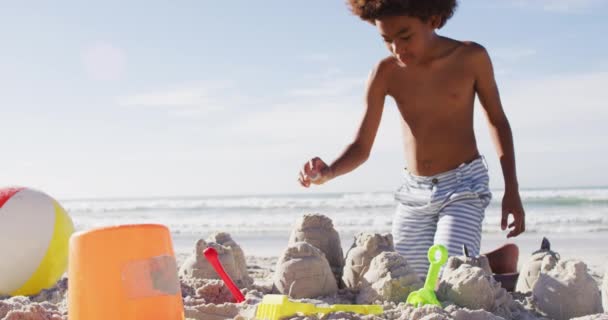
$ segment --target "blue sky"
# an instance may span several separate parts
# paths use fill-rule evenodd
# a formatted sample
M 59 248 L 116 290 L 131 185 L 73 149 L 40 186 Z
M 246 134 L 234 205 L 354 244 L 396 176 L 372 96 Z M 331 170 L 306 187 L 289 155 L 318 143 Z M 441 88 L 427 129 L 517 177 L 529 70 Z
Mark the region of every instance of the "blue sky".
M 4 140 L 0 162 L 2 185 L 21 185 L 38 188 L 58 197 L 129 197 L 133 196 L 280 193 L 307 193 L 296 182 L 299 167 L 313 155 L 332 161 L 352 139 L 364 107 L 362 102 L 365 80 L 374 63 L 388 54 L 375 28 L 350 14 L 341 0 L 282 1 L 128 1 L 1 2 L 0 6 L 0 40 L 0 133 Z M 608 28 L 608 2 L 601 0 L 462 0 L 456 14 L 438 33 L 461 40 L 472 40 L 483 44 L 492 56 L 505 109 L 514 132 L 521 188 L 608 185 L 606 123 L 608 119 L 608 47 L 604 33 Z M 314 191 L 321 192 L 352 191 L 390 191 L 397 187 L 404 162 L 397 109 L 389 99 L 371 157 L 361 168 Z M 485 123 L 478 111 L 476 121 L 478 143 L 491 168 L 491 187 L 502 188 L 502 175 Z

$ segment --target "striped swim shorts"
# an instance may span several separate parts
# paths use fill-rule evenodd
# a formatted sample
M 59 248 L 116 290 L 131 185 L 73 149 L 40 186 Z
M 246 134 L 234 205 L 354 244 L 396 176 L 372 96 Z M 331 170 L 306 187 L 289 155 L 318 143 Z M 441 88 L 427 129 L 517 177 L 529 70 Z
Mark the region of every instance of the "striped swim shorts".
M 428 249 L 434 244 L 443 244 L 448 248 L 449 256 L 462 255 L 462 245 L 466 244 L 471 255 L 479 255 L 482 226 L 486 208 L 489 204 L 492 196 L 489 186 L 489 179 L 487 166 L 482 156 L 470 162 L 462 164 L 457 168 L 432 176 L 416 176 L 405 170 L 402 184 L 395 194 L 395 198 L 398 202 L 392 225 L 392 232 L 396 251 L 405 257 L 408 263 L 423 280 L 426 276 L 429 265 L 427 255 Z

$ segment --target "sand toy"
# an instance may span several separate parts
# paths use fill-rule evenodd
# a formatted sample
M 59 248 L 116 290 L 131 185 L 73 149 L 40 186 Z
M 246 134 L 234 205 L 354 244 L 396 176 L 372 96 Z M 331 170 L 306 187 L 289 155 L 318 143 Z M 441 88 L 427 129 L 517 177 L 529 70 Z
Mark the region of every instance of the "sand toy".
M 263 300 L 258 306 L 256 314 L 256 319 L 261 320 L 276 320 L 299 313 L 299 314 L 308 315 L 326 314 L 334 312 L 351 312 L 364 315 L 374 314 L 375 315 L 384 313 L 383 307 L 379 305 L 338 305 L 320 306 L 310 303 L 305 303 L 290 301 L 287 295 L 282 295 L 270 294 L 264 296 Z
M 137 224 L 106 227 L 76 233 L 70 238 L 68 275 L 69 281 L 68 308 L 70 320 L 95 320 L 118 319 L 143 320 L 184 320 L 184 310 L 176 263 L 169 229 L 163 225 L 149 224 Z
M 234 283 L 227 273 L 226 273 L 219 260 L 217 251 L 213 247 L 209 247 L 204 250 L 205 259 L 206 258 L 217 272 L 225 283 L 237 302 L 241 302 L 245 300 L 244 296 L 238 287 Z
M 430 304 L 441 306 L 440 302 L 437 299 L 435 293 L 435 289 L 439 275 L 440 268 L 447 262 L 448 256 L 448 251 L 446 247 L 439 244 L 431 246 L 428 252 L 428 257 L 430 264 L 425 283 L 423 288 L 409 294 L 406 302 L 415 306 L 415 307 L 419 307 L 423 305 Z M 440 256 L 437 257 L 438 252 Z

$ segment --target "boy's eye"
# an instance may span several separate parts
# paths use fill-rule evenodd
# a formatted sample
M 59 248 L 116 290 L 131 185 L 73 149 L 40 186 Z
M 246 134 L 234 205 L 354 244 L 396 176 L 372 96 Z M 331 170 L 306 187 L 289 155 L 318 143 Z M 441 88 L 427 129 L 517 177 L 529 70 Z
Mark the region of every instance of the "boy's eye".
M 405 41 L 406 41 L 410 39 L 411 37 L 409 34 L 408 36 L 402 37 L 400 38 Z
M 393 41 L 388 39 L 383 38 L 383 41 L 386 43 L 390 43 Z

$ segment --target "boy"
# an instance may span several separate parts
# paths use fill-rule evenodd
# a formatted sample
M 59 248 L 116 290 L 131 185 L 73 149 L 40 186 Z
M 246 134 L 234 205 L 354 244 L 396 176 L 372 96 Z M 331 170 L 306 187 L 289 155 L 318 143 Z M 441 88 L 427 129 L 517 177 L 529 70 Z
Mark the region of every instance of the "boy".
M 366 110 L 355 139 L 330 166 L 318 157 L 308 161 L 300 172 L 299 181 L 303 187 L 323 183 L 353 170 L 368 159 L 378 128 L 386 96 L 391 96 L 395 101 L 401 114 L 406 157 L 409 166 L 404 173 L 403 184 L 394 195 L 398 203 L 392 226 L 395 249 L 406 258 L 408 262 L 420 276 L 425 277 L 428 267 L 427 249 L 436 242 L 447 246 L 450 256 L 461 254 L 463 244 L 467 246 L 470 254 L 479 255 L 482 221 L 491 197 L 487 167 L 477 148 L 473 124 L 474 99 L 477 94 L 487 117 L 503 172 L 505 189 L 502 205 L 501 229 L 506 230 L 509 215 L 514 216 L 507 237 L 517 236 L 525 230 L 524 213 L 518 189 L 511 129 L 501 104 L 490 58 L 484 47 L 473 42 L 463 42 L 437 35 L 434 30 L 442 27 L 452 15 L 456 6 L 456 0 L 348 0 L 354 14 L 376 26 L 392 55 L 379 62 L 369 76 L 366 95 Z M 513 259 L 517 260 L 516 251 L 502 255 L 496 252 L 489 256 L 494 270 L 505 270 L 513 272 Z

